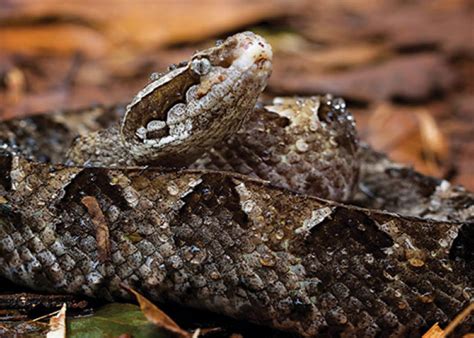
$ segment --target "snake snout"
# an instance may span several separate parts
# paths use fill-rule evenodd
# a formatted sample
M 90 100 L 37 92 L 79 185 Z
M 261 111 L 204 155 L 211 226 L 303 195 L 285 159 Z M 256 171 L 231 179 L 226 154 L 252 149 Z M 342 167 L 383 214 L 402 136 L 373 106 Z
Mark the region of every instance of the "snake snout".
M 241 71 L 244 71 L 256 64 L 269 64 L 267 68 L 271 69 L 271 63 L 273 54 L 270 44 L 262 37 L 252 32 L 244 32 L 233 35 L 217 45 L 217 46 L 206 51 L 200 52 L 193 56 L 193 61 L 196 60 L 208 59 L 213 67 L 228 68 L 236 68 Z
M 271 63 L 273 54 L 271 46 L 264 39 L 258 35 L 251 32 L 244 32 L 234 36 L 238 41 L 237 48 L 234 49 L 235 61 L 234 59 L 233 65 L 241 69 L 247 69 L 256 64 L 262 64 Z

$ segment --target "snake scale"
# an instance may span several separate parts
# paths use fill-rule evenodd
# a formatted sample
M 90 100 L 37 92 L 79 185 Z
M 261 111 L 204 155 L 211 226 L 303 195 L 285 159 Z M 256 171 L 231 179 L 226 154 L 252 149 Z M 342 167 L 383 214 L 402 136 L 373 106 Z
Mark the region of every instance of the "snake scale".
M 267 104 L 256 102 L 271 73 L 272 51 L 266 40 L 248 31 L 231 37 L 156 76 L 127 106 L 99 107 L 1 122 L 0 132 L 0 275 L 18 284 L 47 292 L 80 294 L 109 300 L 129 297 L 119 284 L 126 283 L 153 300 L 176 302 L 188 306 L 205 309 L 305 336 L 418 336 L 436 322 L 444 325 L 473 300 L 473 270 L 474 194 L 447 182 L 424 176 L 379 154 L 357 139 L 354 121 L 343 100 L 329 95 L 304 98 L 277 98 Z M 472 315 L 458 329 L 458 333 L 469 331 L 473 323 Z

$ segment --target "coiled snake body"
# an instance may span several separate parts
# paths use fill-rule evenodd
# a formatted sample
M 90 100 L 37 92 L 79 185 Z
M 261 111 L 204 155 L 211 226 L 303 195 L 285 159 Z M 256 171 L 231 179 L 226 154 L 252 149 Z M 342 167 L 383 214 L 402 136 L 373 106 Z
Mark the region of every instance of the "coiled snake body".
M 472 246 L 474 210 L 472 193 L 439 180 L 422 175 L 393 162 L 358 142 L 353 119 L 342 100 L 328 96 L 305 98 L 278 98 L 268 105 L 256 103 L 271 72 L 272 49 L 261 37 L 248 32 L 234 35 L 213 48 L 194 54 L 191 60 L 168 71 L 143 89 L 127 107 L 101 108 L 2 122 L 0 128 L 0 275 L 37 290 L 80 294 L 108 299 L 127 297 L 120 284 L 127 283 L 154 300 L 170 300 L 309 336 L 321 334 L 338 335 L 375 336 L 382 333 L 395 336 L 418 335 L 436 322 L 446 323 L 473 300 L 473 253 Z M 458 330 L 466 332 L 472 324 L 471 317 Z M 115 122 L 122 117 L 120 128 Z

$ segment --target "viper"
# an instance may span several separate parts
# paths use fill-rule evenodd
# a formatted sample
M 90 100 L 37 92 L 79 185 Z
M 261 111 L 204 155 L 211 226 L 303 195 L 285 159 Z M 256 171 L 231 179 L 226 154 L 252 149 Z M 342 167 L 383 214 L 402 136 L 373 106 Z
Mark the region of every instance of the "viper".
M 0 122 L 0 275 L 16 283 L 41 291 L 76 294 L 111 300 L 129 297 L 120 284 L 127 284 L 153 300 L 177 302 L 307 336 L 326 335 L 379 336 L 418 336 L 435 323 L 446 324 L 473 301 L 473 280 L 474 194 L 444 180 L 428 177 L 385 157 L 358 139 L 354 120 L 343 99 L 329 95 L 277 98 L 270 102 L 258 101 L 272 70 L 272 48 L 263 38 L 249 31 L 232 36 L 155 76 L 127 106 L 93 107 L 74 112 L 62 112 Z M 472 316 L 457 328 L 459 333 L 467 332 L 473 325 Z

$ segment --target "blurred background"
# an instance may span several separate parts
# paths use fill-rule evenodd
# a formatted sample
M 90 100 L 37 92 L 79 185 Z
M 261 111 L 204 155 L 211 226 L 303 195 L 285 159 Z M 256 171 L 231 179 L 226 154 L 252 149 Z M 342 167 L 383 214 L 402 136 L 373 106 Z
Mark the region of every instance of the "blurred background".
M 355 115 L 362 139 L 399 161 L 411 164 L 424 173 L 445 178 L 474 190 L 474 2 L 470 0 L 438 0 L 434 1 L 376 0 L 238 0 L 162 1 L 90 0 L 72 1 L 50 0 L 0 0 L 0 120 L 51 111 L 77 109 L 91 105 L 127 103 L 147 82 L 151 72 L 163 71 L 171 64 L 188 59 L 193 51 L 213 45 L 215 40 L 243 30 L 251 30 L 266 37 L 274 49 L 274 69 L 264 99 L 279 95 L 309 95 L 329 92 L 344 97 Z

